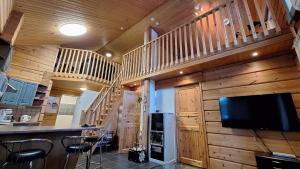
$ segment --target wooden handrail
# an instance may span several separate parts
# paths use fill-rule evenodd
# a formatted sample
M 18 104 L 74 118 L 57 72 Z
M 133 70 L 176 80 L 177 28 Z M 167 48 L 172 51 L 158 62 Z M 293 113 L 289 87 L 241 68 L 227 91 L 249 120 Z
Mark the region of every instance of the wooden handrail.
M 120 72 L 115 79 L 114 79 L 109 88 L 102 88 L 99 93 L 97 97 L 94 100 L 87 111 L 84 113 L 86 113 L 85 117 L 86 121 L 86 123 L 91 124 L 100 124 L 98 123 L 97 123 L 97 119 L 99 122 L 101 114 L 107 110 L 109 111 L 111 109 L 111 105 L 116 98 L 120 89 L 121 88 L 120 83 L 121 85 L 121 78 L 122 72 Z
M 67 48 L 60 48 L 60 51 L 57 57 L 56 64 L 54 68 L 54 76 L 60 77 L 85 79 L 101 83 L 111 84 L 114 78 L 119 73 L 121 66 L 119 63 L 109 60 L 104 56 L 93 51 L 87 50 Z
M 123 72 L 122 76 L 122 80 L 128 80 L 133 79 L 176 66 L 204 57 L 207 57 L 223 51 L 229 50 L 243 46 L 243 45 L 266 39 L 272 34 L 281 32 L 281 29 L 274 12 L 273 7 L 269 0 L 264 1 L 260 3 L 256 0 L 251 1 L 245 0 L 240 1 L 236 0 L 227 0 L 226 2 L 210 10 L 188 22 L 183 24 L 160 36 L 128 52 L 123 55 L 122 68 Z M 256 8 L 251 11 L 250 12 L 249 3 Z M 254 22 L 260 22 L 260 27 L 254 26 Z M 262 6 L 264 11 L 269 11 L 262 13 Z M 253 16 L 259 16 L 254 19 Z M 245 20 L 241 18 L 248 18 Z

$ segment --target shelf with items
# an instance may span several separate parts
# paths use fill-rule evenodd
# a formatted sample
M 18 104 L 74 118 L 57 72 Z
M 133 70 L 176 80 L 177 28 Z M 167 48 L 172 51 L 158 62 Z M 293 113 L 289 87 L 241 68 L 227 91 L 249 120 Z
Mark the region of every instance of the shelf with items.
M 46 98 L 47 91 L 48 87 L 41 84 L 39 84 L 37 89 L 36 92 L 33 103 L 33 106 L 42 106 Z

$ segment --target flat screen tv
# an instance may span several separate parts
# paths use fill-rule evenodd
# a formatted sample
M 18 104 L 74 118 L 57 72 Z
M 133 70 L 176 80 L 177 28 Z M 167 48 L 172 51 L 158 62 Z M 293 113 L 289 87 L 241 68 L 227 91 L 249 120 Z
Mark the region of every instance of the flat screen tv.
M 219 98 L 219 103 L 221 114 L 222 127 L 241 128 L 255 129 L 268 130 L 291 131 L 299 131 L 299 121 L 294 103 L 292 97 L 290 93 L 282 93 L 280 94 L 254 95 L 250 96 L 228 97 L 223 97 Z

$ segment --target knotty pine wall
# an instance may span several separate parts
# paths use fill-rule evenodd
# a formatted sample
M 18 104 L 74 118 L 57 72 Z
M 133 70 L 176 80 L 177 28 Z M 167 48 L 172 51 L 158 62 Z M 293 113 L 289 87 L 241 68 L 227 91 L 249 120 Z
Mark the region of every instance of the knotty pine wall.
M 44 79 L 45 73 L 49 72 L 53 72 L 53 69 L 55 64 L 55 60 L 58 53 L 58 47 L 54 46 L 46 46 L 38 45 L 40 46 L 24 45 L 18 45 L 13 47 L 13 55 L 11 63 L 8 72 L 9 77 L 14 77 L 22 80 L 29 81 L 37 83 L 41 83 Z
M 300 133 L 284 133 L 272 131 L 259 131 L 258 134 L 262 140 L 254 137 L 254 132 L 250 130 L 226 128 L 222 128 L 219 109 L 218 100 L 219 96 L 240 96 L 260 94 L 274 93 L 291 92 L 297 109 L 299 120 L 300 118 L 300 67 L 296 58 L 293 54 L 287 54 L 282 56 L 241 64 L 237 64 L 214 70 L 203 72 L 203 80 L 200 84 L 202 91 L 202 97 L 205 116 L 206 128 L 208 141 L 210 168 L 215 169 L 256 169 L 255 151 L 267 151 L 262 142 L 272 151 L 296 154 L 300 159 Z

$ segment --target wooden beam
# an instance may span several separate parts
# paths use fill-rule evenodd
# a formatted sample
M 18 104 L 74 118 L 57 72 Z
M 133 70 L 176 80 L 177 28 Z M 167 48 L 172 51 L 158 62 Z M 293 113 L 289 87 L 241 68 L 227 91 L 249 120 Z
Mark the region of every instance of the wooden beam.
M 14 45 L 16 39 L 20 29 L 23 23 L 24 19 L 24 14 L 21 12 L 20 12 L 13 10 L 10 14 L 10 15 L 4 27 L 2 34 L 1 34 L 0 38 L 8 42 L 12 45 Z

